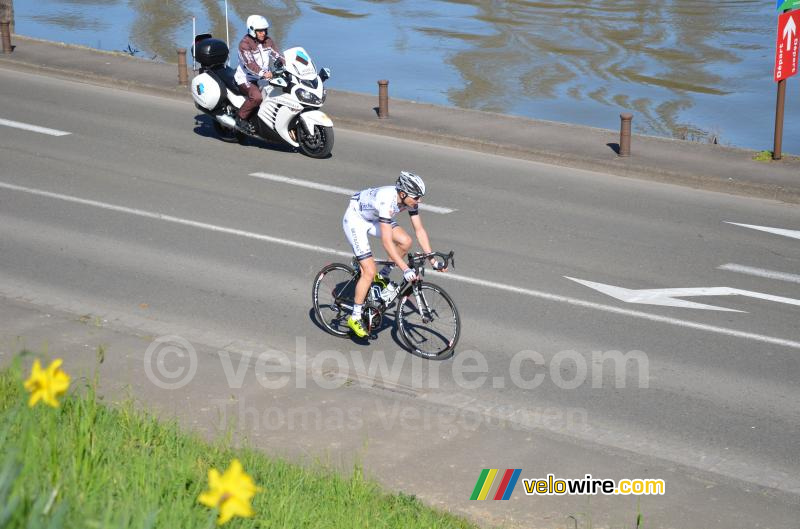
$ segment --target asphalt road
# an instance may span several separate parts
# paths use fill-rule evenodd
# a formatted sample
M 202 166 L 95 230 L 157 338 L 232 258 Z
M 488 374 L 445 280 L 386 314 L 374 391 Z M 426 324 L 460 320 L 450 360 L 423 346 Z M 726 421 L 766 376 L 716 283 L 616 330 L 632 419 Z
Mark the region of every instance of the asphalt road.
M 311 357 L 332 350 L 384 359 L 398 370 L 396 380 L 429 401 L 474 407 L 571 440 L 681 465 L 737 490 L 766 486 L 790 512 L 800 496 L 800 391 L 796 382 L 800 376 L 800 239 L 731 224 L 800 230 L 800 210 L 795 206 L 616 177 L 337 129 L 333 157 L 316 161 L 273 145 L 253 142 L 244 146 L 219 142 L 209 124 L 189 103 L 0 70 L 0 119 L 68 132 L 60 137 L 0 122 L 0 286 L 71 298 L 103 310 L 134 314 L 178 327 L 187 326 L 292 352 L 301 337 Z M 455 211 L 421 214 L 436 249 L 456 251 L 456 270 L 429 278 L 444 286 L 457 302 L 464 326 L 455 359 L 415 369 L 388 329 L 367 346 L 325 335 L 310 318 L 310 287 L 315 272 L 328 262 L 347 260 L 348 247 L 340 227 L 346 195 L 252 176 L 258 172 L 349 189 L 391 184 L 401 168 L 423 174 L 430 190 L 425 203 Z M 631 289 L 729 287 L 740 294 L 678 298 L 742 312 L 625 303 L 567 277 Z M 581 420 L 530 421 L 530 408 L 558 410 Z M 618 378 L 612 362 L 592 362 L 616 350 L 629 356 Z

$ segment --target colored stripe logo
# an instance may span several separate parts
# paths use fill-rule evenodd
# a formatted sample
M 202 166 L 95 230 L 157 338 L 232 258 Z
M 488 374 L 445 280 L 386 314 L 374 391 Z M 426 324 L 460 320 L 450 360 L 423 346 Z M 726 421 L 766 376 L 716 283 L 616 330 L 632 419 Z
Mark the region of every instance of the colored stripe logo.
M 521 469 L 505 469 L 495 492 L 493 500 L 508 500 L 510 497 L 519 479 L 521 473 Z M 492 488 L 500 469 L 483 469 L 472 493 L 470 500 L 485 500 Z

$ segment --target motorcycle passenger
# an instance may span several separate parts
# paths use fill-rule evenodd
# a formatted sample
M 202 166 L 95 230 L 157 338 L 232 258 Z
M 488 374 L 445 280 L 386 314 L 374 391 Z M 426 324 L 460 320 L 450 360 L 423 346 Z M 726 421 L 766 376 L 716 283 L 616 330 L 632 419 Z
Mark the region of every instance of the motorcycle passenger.
M 408 281 L 416 281 L 416 273 L 403 259 L 411 247 L 412 240 L 408 233 L 392 218 L 402 211 L 408 211 L 417 240 L 425 253 L 431 252 L 431 247 L 427 233 L 419 216 L 419 203 L 427 190 L 421 176 L 403 170 L 393 186 L 369 188 L 356 193 L 352 197 L 343 219 L 343 229 L 357 259 L 360 267 L 360 276 L 355 288 L 353 312 L 348 320 L 348 326 L 360 339 L 368 335 L 361 322 L 364 302 L 373 281 L 385 287 L 388 283 L 388 277 L 391 270 L 390 266 L 385 266 L 376 274 L 376 264 L 369 244 L 368 235 L 379 236 L 385 250 L 389 257 L 403 272 L 404 279 Z M 439 263 L 431 259 L 432 264 L 435 270 Z
M 239 43 L 238 52 L 239 63 L 234 78 L 242 94 L 246 96 L 246 100 L 237 113 L 236 120 L 237 127 L 244 131 L 252 134 L 255 133 L 255 128 L 248 120 L 251 115 L 259 106 L 262 101 L 262 94 L 257 82 L 261 79 L 267 80 L 273 77 L 270 69 L 276 57 L 280 57 L 276 43 L 268 35 L 269 22 L 265 17 L 258 15 L 251 15 L 246 19 L 247 33 Z

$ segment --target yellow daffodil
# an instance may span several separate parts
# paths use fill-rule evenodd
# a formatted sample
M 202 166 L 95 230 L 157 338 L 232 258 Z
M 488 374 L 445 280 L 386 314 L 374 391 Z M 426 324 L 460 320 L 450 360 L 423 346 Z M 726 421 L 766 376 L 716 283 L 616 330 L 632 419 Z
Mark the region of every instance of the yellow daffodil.
M 218 508 L 220 513 L 216 524 L 221 525 L 230 520 L 234 516 L 251 517 L 255 514 L 249 502 L 260 488 L 256 486 L 252 478 L 242 470 L 242 466 L 238 459 L 234 459 L 224 474 L 220 475 L 219 470 L 211 469 L 208 474 L 209 490 L 201 494 L 197 499 L 200 503 L 211 508 Z
M 40 400 L 53 407 L 58 407 L 59 405 L 57 398 L 65 393 L 69 386 L 70 378 L 60 367 L 62 363 L 62 359 L 56 359 L 43 371 L 39 359 L 34 361 L 30 378 L 25 381 L 24 386 L 31 394 L 28 404 L 31 407 L 35 406 Z

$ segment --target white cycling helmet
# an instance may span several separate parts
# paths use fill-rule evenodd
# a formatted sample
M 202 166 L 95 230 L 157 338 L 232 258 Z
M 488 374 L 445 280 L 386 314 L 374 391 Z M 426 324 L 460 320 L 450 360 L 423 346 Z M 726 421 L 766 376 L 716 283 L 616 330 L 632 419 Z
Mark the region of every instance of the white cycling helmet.
M 421 197 L 425 195 L 426 189 L 425 185 L 421 177 L 413 173 L 406 171 L 402 171 L 396 182 L 396 189 L 403 192 L 412 197 Z
M 269 24 L 268 20 L 264 17 L 259 15 L 252 15 L 247 18 L 246 24 L 247 24 L 248 33 L 251 37 L 256 38 L 256 30 L 266 30 L 269 28 Z

